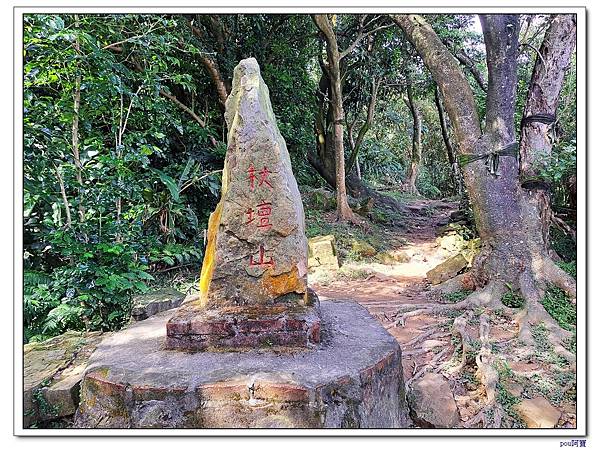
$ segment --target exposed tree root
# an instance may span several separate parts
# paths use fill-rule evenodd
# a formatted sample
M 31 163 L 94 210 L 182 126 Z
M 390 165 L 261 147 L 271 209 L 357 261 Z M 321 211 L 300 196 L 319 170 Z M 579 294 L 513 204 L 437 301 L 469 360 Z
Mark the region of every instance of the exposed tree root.
M 392 326 L 404 326 L 407 318 L 425 314 L 438 314 L 451 311 L 459 311 L 468 309 L 472 309 L 476 307 L 487 307 L 504 310 L 509 310 L 501 303 L 500 298 L 507 288 L 498 282 L 491 282 L 481 290 L 475 291 L 462 301 L 455 303 L 427 304 L 415 305 L 401 305 L 399 312 L 406 306 L 411 306 L 417 309 L 401 314 L 399 318 L 394 322 Z
M 389 326 L 404 326 L 408 318 L 425 314 L 441 314 L 456 311 L 466 311 L 461 315 L 453 320 L 452 333 L 460 337 L 461 357 L 458 365 L 449 366 L 438 363 L 446 351 L 439 352 L 430 363 L 419 370 L 406 383 L 406 388 L 427 371 L 444 369 L 448 375 L 454 376 L 464 370 L 466 366 L 473 363 L 469 356 L 476 347 L 473 339 L 467 334 L 467 326 L 477 310 L 484 309 L 479 316 L 479 337 L 482 345 L 474 360 L 477 367 L 476 376 L 481 385 L 483 400 L 483 405 L 478 413 L 463 425 L 471 428 L 481 423 L 484 428 L 501 426 L 503 411 L 497 400 L 497 386 L 499 377 L 490 339 L 490 311 L 499 312 L 511 319 L 518 325 L 518 332 L 516 336 L 534 352 L 536 344 L 531 328 L 538 324 L 543 324 L 548 333 L 546 337 L 556 355 L 564 358 L 570 365 L 569 370 L 573 370 L 576 360 L 574 354 L 566 349 L 563 342 L 573 334 L 561 328 L 556 321 L 546 310 L 542 304 L 542 300 L 546 286 L 551 283 L 563 288 L 568 295 L 575 295 L 575 284 L 572 278 L 553 263 L 549 257 L 545 257 L 528 270 L 522 270 L 514 285 L 501 282 L 500 278 L 489 280 L 485 286 L 472 292 L 462 301 L 455 303 L 411 304 L 402 305 L 394 316 L 395 321 Z M 506 291 L 517 289 L 526 302 L 520 310 L 507 307 L 501 302 Z M 437 334 L 435 329 L 429 329 L 424 333 L 408 342 L 413 346 Z M 422 350 L 415 348 L 415 353 Z
M 423 375 L 429 370 L 434 372 L 438 372 L 442 369 L 440 361 L 446 356 L 449 354 L 450 350 L 449 348 L 445 348 L 435 355 L 428 364 L 425 365 L 409 379 L 405 383 L 405 391 L 408 391 L 410 385 L 414 380 L 419 379 Z
M 548 332 L 548 340 L 554 346 L 554 350 L 556 354 L 564 358 L 573 366 L 576 361 L 575 355 L 564 347 L 563 342 L 568 338 L 572 337 L 572 333 L 561 328 L 556 321 L 546 310 L 541 303 L 542 294 L 536 285 L 535 279 L 524 272 L 519 279 L 519 288 L 526 302 L 525 306 L 519 313 L 515 315 L 515 320 L 519 327 L 519 339 L 527 345 L 533 346 L 535 343 L 531 329 L 532 325 L 543 323 Z
M 471 428 L 480 423 L 481 423 L 483 428 L 500 428 L 502 417 L 502 409 L 498 404 L 496 400 L 497 388 L 497 384 L 499 380 L 499 375 L 495 367 L 495 358 L 492 352 L 489 336 L 490 326 L 489 316 L 484 313 L 480 315 L 480 329 L 479 331 L 481 346 L 480 350 L 474 359 L 477 366 L 476 378 L 478 379 L 483 389 L 485 396 L 484 404 L 480 411 L 468 421 L 464 423 L 464 427 Z M 464 331 L 463 320 L 465 325 L 467 315 L 459 317 L 456 329 L 461 335 L 465 335 Z M 469 341 L 463 337 L 463 360 L 460 367 L 462 369 L 466 363 L 465 348 L 471 348 L 464 343 Z
M 472 340 L 466 331 L 466 326 L 469 320 L 473 315 L 472 311 L 468 311 L 463 315 L 458 317 L 454 320 L 453 327 L 453 332 L 459 334 L 461 341 L 461 360 L 458 366 L 451 367 L 446 371 L 451 375 L 459 373 L 466 366 L 468 352 L 472 350 Z

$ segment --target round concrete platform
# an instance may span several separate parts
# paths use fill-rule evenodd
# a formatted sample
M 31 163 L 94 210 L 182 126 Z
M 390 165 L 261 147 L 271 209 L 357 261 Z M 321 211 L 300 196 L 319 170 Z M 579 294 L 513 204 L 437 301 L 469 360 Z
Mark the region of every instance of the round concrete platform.
M 91 357 L 81 389 L 81 401 L 75 420 L 75 427 L 110 428 L 185 428 L 308 427 L 312 428 L 329 427 L 394 428 L 407 426 L 408 414 L 405 402 L 400 347 L 393 337 L 361 306 L 353 302 L 322 301 L 321 306 L 322 328 L 322 342 L 313 348 L 294 352 L 278 352 L 265 348 L 242 352 L 201 352 L 189 353 L 165 349 L 165 324 L 174 312 L 168 311 L 138 323 L 104 340 Z

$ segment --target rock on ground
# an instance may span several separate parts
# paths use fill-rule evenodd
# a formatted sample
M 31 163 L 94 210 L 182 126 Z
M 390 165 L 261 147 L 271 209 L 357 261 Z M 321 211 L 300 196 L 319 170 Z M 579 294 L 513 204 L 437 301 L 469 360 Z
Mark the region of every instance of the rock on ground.
M 453 428 L 458 425 L 460 419 L 456 402 L 449 385 L 445 378 L 441 374 L 428 373 L 412 384 L 407 396 L 411 412 L 411 416 L 416 425 L 425 428 Z
M 164 288 L 159 290 L 137 296 L 133 298 L 132 319 L 135 321 L 143 320 L 161 312 L 180 306 L 186 296 L 184 294 L 172 288 Z
M 333 269 L 337 269 L 340 267 L 337 253 L 335 245 L 335 237 L 332 235 L 328 235 L 324 236 L 316 236 L 308 240 L 308 246 L 309 250 L 308 257 L 308 268 L 319 267 Z
M 93 332 L 89 333 L 71 331 L 42 342 L 28 343 L 24 347 L 24 427 L 29 427 L 36 422 L 56 419 L 73 415 L 79 403 L 79 388 L 88 359 L 100 341 L 111 333 Z
M 536 398 L 524 400 L 514 407 L 519 414 L 529 429 L 530 428 L 554 428 L 557 424 L 561 414 L 560 410 L 551 405 L 545 398 L 541 397 L 534 397 Z
M 371 257 L 376 255 L 377 251 L 372 245 L 365 241 L 357 239 L 353 239 L 351 245 L 352 251 L 358 255 L 365 257 Z
M 449 280 L 455 276 L 462 270 L 467 267 L 468 263 L 467 259 L 460 253 L 446 260 L 437 266 L 427 272 L 426 276 L 430 283 L 436 285 L 448 280 Z

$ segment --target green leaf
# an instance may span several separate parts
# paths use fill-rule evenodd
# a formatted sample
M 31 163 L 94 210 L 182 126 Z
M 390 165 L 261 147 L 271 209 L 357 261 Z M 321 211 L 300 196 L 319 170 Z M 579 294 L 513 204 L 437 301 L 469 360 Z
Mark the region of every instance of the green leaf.
M 174 201 L 179 201 L 179 188 L 177 184 L 173 178 L 165 173 L 157 169 L 151 169 L 158 174 L 160 179 L 165 185 L 168 189 Z

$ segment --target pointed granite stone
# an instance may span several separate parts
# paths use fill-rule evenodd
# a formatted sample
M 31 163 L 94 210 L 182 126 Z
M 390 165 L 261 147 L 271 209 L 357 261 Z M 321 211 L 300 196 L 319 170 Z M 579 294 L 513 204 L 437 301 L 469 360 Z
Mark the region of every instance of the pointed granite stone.
M 314 306 L 314 295 L 309 295 L 307 284 L 308 245 L 305 234 L 303 206 L 285 142 L 278 129 L 269 98 L 269 91 L 261 76 L 258 64 L 253 57 L 241 61 L 235 69 L 232 90 L 226 102 L 225 118 L 228 126 L 228 145 L 223 173 L 221 199 L 209 220 L 207 245 L 201 275 L 199 301 L 180 310 L 167 325 L 167 345 L 174 348 L 252 347 L 263 343 L 288 346 L 305 345 L 307 341 L 318 341 L 318 316 Z

